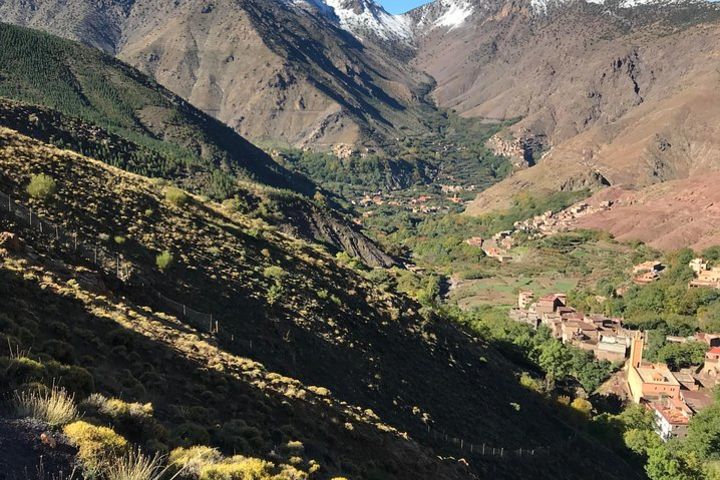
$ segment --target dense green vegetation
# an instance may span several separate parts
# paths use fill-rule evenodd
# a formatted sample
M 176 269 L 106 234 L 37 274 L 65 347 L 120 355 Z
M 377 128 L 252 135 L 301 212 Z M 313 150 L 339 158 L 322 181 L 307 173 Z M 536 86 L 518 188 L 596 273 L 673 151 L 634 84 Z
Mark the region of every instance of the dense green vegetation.
M 700 412 L 691 419 L 687 437 L 683 439 L 672 439 L 664 443 L 654 430 L 655 424 L 651 412 L 639 405 L 632 405 L 618 415 L 602 414 L 594 418 L 592 426 L 593 433 L 617 449 L 628 448 L 634 453 L 636 463 L 644 464 L 644 468 L 650 480 L 715 480 L 719 478 L 718 462 L 720 458 L 720 447 L 716 439 L 720 436 L 720 399 L 716 393 L 713 404 Z
M 434 191 L 439 184 L 468 186 L 473 185 L 478 189 L 486 188 L 511 173 L 511 164 L 505 159 L 497 156 L 485 146 L 485 142 L 495 133 L 513 122 L 497 123 L 485 123 L 477 119 L 464 119 L 452 113 L 435 112 L 427 120 L 430 133 L 422 136 L 407 136 L 369 153 L 355 152 L 344 160 L 330 153 L 315 152 L 286 148 L 276 150 L 278 159 L 287 167 L 303 173 L 325 188 L 346 199 L 351 199 L 369 192 L 406 189 L 413 186 L 424 186 L 428 192 Z

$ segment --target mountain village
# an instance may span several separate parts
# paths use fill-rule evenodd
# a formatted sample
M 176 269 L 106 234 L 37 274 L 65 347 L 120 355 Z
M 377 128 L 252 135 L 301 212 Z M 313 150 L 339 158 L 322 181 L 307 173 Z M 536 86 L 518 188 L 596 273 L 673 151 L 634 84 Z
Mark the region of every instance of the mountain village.
M 712 392 L 720 380 L 720 333 L 697 333 L 689 337 L 667 336 L 665 342 L 670 343 L 696 342 L 707 347 L 704 363 L 673 371 L 664 363 L 643 361 L 643 353 L 647 341 L 645 332 L 624 328 L 622 318 L 611 318 L 601 314 L 587 314 L 580 312 L 568 304 L 568 296 L 564 293 L 556 293 L 542 296 L 536 299 L 532 291 L 521 291 L 518 295 L 517 306 L 509 311 L 509 316 L 513 321 L 529 325 L 534 329 L 542 327 L 548 328 L 552 336 L 565 343 L 593 353 L 596 359 L 609 361 L 616 365 L 623 365 L 625 397 L 633 402 L 644 406 L 653 413 L 658 434 L 665 442 L 671 438 L 683 438 L 687 433 L 690 420 L 698 412 L 712 404 L 713 398 Z M 695 278 L 689 282 L 688 288 L 709 288 L 720 289 L 720 267 L 709 267 L 708 262 L 701 258 L 694 258 L 688 265 L 694 272 Z M 634 266 L 632 280 L 637 285 L 645 285 L 659 279 L 664 269 L 662 262 L 648 261 Z

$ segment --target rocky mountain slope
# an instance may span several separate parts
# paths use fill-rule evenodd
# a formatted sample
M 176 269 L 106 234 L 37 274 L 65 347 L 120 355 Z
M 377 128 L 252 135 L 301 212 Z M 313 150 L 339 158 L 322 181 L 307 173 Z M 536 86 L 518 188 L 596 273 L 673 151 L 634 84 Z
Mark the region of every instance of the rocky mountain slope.
M 317 459 L 321 465 L 320 480 L 343 474 L 349 478 L 452 479 L 488 475 L 498 478 L 517 478 L 535 470 L 538 478 L 576 478 L 579 472 L 603 471 L 602 478 L 634 478 L 634 471 L 613 454 L 581 436 L 568 443 L 573 431 L 559 421 L 554 406 L 519 385 L 513 366 L 491 347 L 441 318 L 420 316 L 417 305 L 391 288 L 382 290 L 366 277 L 369 273 L 344 266 L 314 246 L 278 232 L 264 222 L 194 196 L 181 204 L 168 201 L 160 184 L 2 128 L 0 138 L 0 189 L 42 217 L 77 235 L 81 243 L 95 242 L 133 265 L 123 283 L 77 258 L 53 231 L 26 228 L 0 209 L 0 226 L 22 237 L 30 250 L 15 245 L 0 261 L 3 337 L 23 353 L 0 359 L 10 366 L 0 371 L 19 382 L 30 372 L 35 380 L 53 377 L 75 392 L 79 401 L 93 391 L 154 405 L 154 415 L 167 432 L 152 434 L 167 446 L 202 443 L 249 455 L 273 458 L 277 445 L 299 440 L 305 447 L 301 462 Z M 551 446 L 535 459 L 511 461 L 463 452 L 446 435 L 509 448 Z M 158 301 L 158 293 L 214 316 L 216 334 L 207 334 L 207 324 L 176 316 Z M 25 190 L 29 180 L 40 171 L 57 180 L 56 194 L 43 200 L 30 199 Z M 155 254 L 169 250 L 176 262 L 164 271 L 155 266 Z M 16 370 L 16 362 L 33 367 Z
M 181 2 L 162 0 L 113 1 L 93 2 L 85 0 L 68 4 L 42 0 L 35 8 L 20 0 L 2 0 L 0 4 L 0 17 L 5 21 L 42 29 L 101 48 L 149 74 L 166 87 L 252 140 L 324 148 L 337 144 L 374 143 L 377 137 L 387 140 L 402 131 L 413 132 L 424 131 L 421 111 L 429 107 L 422 99 L 431 79 L 399 61 L 394 53 L 383 50 L 369 37 L 362 41 L 342 28 L 343 23 L 361 24 L 344 14 L 356 7 L 348 2 L 335 2 L 336 12 L 324 3 L 306 0 L 296 2 L 268 0 L 217 1 L 193 0 Z M 370 5 L 375 11 L 365 20 L 389 23 L 383 31 L 400 35 L 403 22 Z
M 704 2 L 591 3 L 581 2 L 468 2 L 469 15 L 453 29 L 431 29 L 420 41 L 416 66 L 430 73 L 438 82 L 433 94 L 439 105 L 456 110 L 463 115 L 490 118 L 518 118 L 518 122 L 501 134 L 494 143 L 502 153 L 517 152 L 519 166 L 531 166 L 483 193 L 468 210 L 474 214 L 509 206 L 513 196 L 524 189 L 535 193 L 619 184 L 642 186 L 718 169 L 717 116 L 720 112 L 720 99 L 717 93 L 720 25 L 717 5 Z M 439 2 L 410 13 L 420 21 L 443 3 Z

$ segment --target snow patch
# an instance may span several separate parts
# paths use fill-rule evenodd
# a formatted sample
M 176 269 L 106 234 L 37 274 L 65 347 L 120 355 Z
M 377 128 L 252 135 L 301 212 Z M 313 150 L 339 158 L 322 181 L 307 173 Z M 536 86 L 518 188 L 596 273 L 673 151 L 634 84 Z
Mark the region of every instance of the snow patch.
M 413 36 L 410 23 L 404 16 L 390 14 L 379 5 L 371 0 L 316 0 L 331 8 L 339 21 L 340 26 L 361 38 L 369 33 L 383 40 L 398 40 L 409 43 Z
M 434 21 L 434 26 L 449 28 L 451 30 L 458 27 L 463 24 L 468 17 L 474 12 L 474 6 L 471 5 L 469 1 L 449 0 L 437 0 L 444 10 L 443 14 Z

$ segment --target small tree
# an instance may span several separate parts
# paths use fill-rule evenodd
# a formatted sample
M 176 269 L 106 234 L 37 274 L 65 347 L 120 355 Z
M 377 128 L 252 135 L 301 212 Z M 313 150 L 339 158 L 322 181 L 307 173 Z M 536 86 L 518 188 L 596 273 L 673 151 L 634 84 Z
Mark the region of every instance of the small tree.
M 57 186 L 55 180 L 48 175 L 42 174 L 33 175 L 27 189 L 28 194 L 33 198 L 37 200 L 46 200 L 52 197 L 57 191 Z
M 165 272 L 171 267 L 174 262 L 174 257 L 169 251 L 165 250 L 156 257 L 156 263 L 161 272 Z

